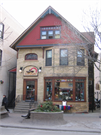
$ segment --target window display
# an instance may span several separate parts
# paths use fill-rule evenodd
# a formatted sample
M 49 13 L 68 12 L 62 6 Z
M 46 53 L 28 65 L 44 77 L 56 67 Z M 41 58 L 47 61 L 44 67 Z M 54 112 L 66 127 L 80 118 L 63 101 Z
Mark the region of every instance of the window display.
M 84 101 L 84 80 L 78 79 L 79 80 L 75 80 L 79 82 L 75 82 L 77 83 L 75 84 L 76 86 L 75 97 L 75 101 Z
M 69 101 L 73 100 L 73 82 L 72 81 L 74 80 L 70 79 L 56 79 L 55 82 L 55 100 L 62 100 L 60 101 L 67 100 L 65 101 L 71 100 Z
M 58 102 L 59 101 L 71 101 L 69 102 L 74 101 L 74 102 L 77 101 L 86 101 L 86 95 L 85 97 L 86 93 L 85 88 L 86 88 L 85 83 L 86 79 L 81 77 L 82 78 L 77 77 L 76 79 L 76 77 L 70 78 L 65 77 L 61 78 L 53 77 L 51 79 L 47 77 L 46 76 L 45 83 L 45 91 L 44 100 L 50 100 Z
M 52 80 L 51 79 L 47 79 L 46 82 L 46 91 L 45 100 L 52 100 L 52 81 L 51 83 Z

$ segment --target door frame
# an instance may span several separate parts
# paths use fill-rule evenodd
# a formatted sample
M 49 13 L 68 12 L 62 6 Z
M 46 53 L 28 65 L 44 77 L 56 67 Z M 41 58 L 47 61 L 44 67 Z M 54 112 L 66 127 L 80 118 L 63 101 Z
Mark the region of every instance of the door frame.
M 26 100 L 26 82 L 29 81 L 35 81 L 35 99 L 33 100 L 37 101 L 37 79 L 24 79 L 23 82 L 23 100 Z

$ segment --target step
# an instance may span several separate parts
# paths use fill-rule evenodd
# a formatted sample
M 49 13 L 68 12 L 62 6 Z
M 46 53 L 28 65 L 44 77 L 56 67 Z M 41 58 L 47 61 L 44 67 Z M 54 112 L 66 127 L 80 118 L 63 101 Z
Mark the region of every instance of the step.
M 17 103 L 15 107 L 14 112 L 26 112 L 27 113 L 30 108 L 30 102 L 20 101 L 22 102 Z

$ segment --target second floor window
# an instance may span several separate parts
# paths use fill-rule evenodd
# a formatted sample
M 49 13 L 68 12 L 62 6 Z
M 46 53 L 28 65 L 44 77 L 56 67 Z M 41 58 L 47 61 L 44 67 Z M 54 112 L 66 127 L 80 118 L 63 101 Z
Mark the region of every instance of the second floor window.
M 77 65 L 84 66 L 85 65 L 84 60 L 84 49 L 79 49 L 81 50 L 77 51 Z
M 52 66 L 52 50 L 46 50 L 46 66 Z
M 25 55 L 25 60 L 37 60 L 37 54 L 31 53 Z
M 0 50 L 0 65 L 1 67 L 2 59 L 2 50 Z
M 0 38 L 3 39 L 4 29 L 4 24 L 2 23 L 0 23 Z
M 62 27 L 59 26 L 55 26 L 57 27 L 41 27 L 41 39 L 56 39 L 60 38 L 60 28 Z
M 60 65 L 68 65 L 68 53 L 67 49 L 61 49 L 60 52 Z

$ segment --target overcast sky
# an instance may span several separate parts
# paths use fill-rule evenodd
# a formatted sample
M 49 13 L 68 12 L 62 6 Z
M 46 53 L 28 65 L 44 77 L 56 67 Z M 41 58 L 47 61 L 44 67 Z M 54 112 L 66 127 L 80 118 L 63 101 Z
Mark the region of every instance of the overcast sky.
M 25 28 L 26 28 L 44 11 L 47 7 L 51 6 L 73 25 L 75 27 L 79 30 L 82 31 L 84 31 L 81 23 L 82 19 L 83 10 L 87 10 L 90 6 L 91 7 L 93 8 L 98 2 L 99 4 L 97 5 L 101 5 L 101 0 L 1 0 L 0 3 L 19 23 Z

